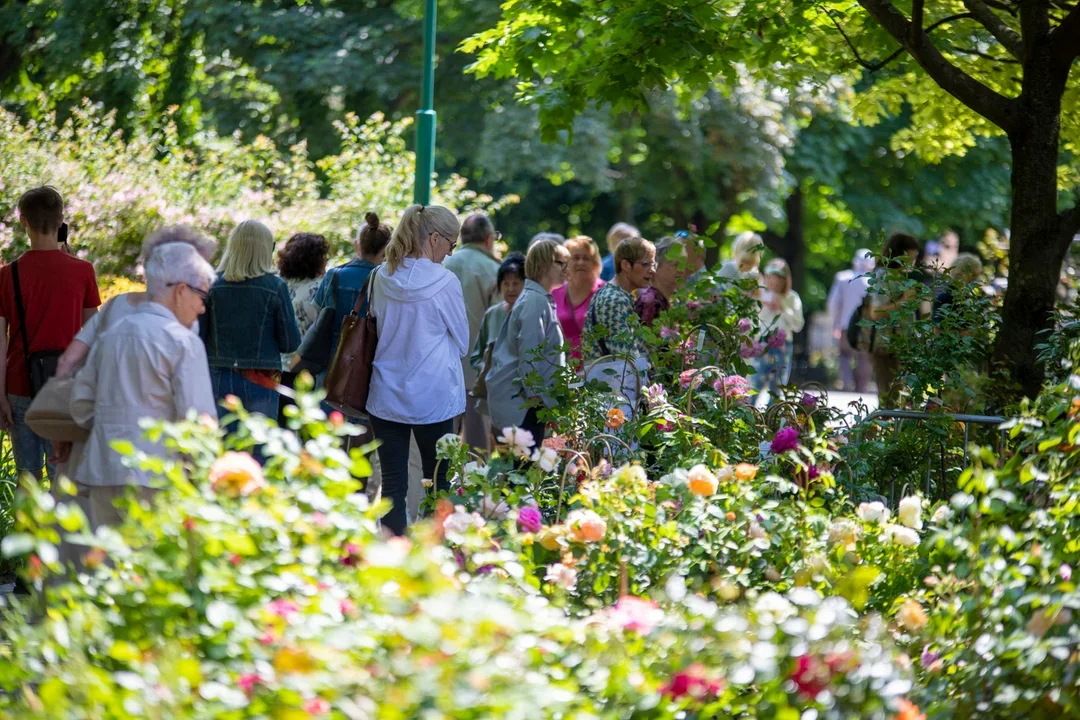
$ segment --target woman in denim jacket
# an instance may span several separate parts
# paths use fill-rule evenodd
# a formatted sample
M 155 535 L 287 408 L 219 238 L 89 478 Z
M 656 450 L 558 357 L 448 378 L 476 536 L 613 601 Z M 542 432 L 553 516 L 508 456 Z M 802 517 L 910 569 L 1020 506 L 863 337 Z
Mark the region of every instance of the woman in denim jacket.
M 206 347 L 214 396 L 219 403 L 228 395 L 237 396 L 248 411 L 276 418 L 278 401 L 275 389 L 280 381 L 281 355 L 296 351 L 301 339 L 288 286 L 283 280 L 272 273 L 274 244 L 272 233 L 266 226 L 256 220 L 246 220 L 233 230 L 218 269 L 218 278 L 210 290 L 200 328 L 200 334 Z

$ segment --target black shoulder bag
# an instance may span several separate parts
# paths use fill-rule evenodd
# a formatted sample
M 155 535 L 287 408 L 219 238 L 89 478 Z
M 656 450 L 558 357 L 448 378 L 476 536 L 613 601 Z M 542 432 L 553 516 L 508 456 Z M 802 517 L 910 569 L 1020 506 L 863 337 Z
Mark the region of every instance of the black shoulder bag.
M 20 323 L 20 332 L 24 347 L 23 352 L 27 368 L 30 385 L 31 398 L 35 397 L 48 380 L 55 375 L 59 357 L 63 354 L 63 350 L 46 350 L 31 353 L 26 327 L 26 320 L 20 284 L 18 265 L 16 260 L 12 265 L 12 271 L 16 308 Z
M 329 295 L 334 299 L 334 307 L 322 307 L 316 320 L 307 330 L 297 351 L 300 361 L 295 368 L 296 372 L 307 370 L 315 375 L 327 369 L 332 359 L 331 351 L 334 343 L 334 328 L 337 311 L 337 297 L 339 274 L 342 266 L 331 270 Z
M 602 356 L 606 356 L 611 354 L 609 350 L 605 339 L 602 335 L 596 338 L 598 346 Z M 598 325 L 595 311 L 595 307 L 590 300 L 589 313 L 590 319 L 593 324 L 591 329 L 594 333 Z M 608 331 L 605 327 L 604 332 Z

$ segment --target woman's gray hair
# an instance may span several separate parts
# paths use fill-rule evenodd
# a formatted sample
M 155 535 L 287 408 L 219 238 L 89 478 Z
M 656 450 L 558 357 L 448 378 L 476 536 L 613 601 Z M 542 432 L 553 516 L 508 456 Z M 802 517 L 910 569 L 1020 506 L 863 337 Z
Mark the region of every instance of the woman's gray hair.
M 210 286 L 216 281 L 216 274 L 214 269 L 193 245 L 183 242 L 172 242 L 156 246 L 145 266 L 147 290 L 152 299 L 161 297 L 168 293 L 168 287 L 181 283 L 199 289 Z
M 161 229 L 147 237 L 142 246 L 141 257 L 144 262 L 149 258 L 156 247 L 171 243 L 185 243 L 191 245 L 207 262 L 212 262 L 217 246 L 215 241 L 206 237 L 191 227 L 182 225 L 178 225 Z

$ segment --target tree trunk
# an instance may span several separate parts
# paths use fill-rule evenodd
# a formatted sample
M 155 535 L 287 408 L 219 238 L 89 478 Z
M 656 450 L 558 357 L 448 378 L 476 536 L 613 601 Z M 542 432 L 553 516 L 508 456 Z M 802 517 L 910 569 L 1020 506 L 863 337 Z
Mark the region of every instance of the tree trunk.
M 1049 53 L 1047 49 L 1033 48 L 1031 57 L 1025 64 L 1024 90 L 1020 98 L 1024 123 L 1010 134 L 1012 154 L 1012 202 L 1008 281 L 1001 317 L 1001 325 L 992 355 L 993 369 L 1014 385 L 1008 395 L 1034 398 L 1041 389 L 1044 371 L 1037 361 L 1035 345 L 1045 339 L 1045 332 L 1052 328 L 1054 306 L 1061 267 L 1072 238 L 1057 214 L 1057 166 L 1062 95 L 1067 73 L 1061 73 L 1048 58 L 1037 57 Z

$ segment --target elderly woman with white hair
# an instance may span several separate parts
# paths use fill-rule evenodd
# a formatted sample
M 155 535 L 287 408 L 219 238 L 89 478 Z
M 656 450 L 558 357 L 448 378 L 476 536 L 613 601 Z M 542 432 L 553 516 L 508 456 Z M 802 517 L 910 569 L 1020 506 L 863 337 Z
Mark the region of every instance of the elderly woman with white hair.
M 164 454 L 162 443 L 147 439 L 139 423 L 144 418 L 176 422 L 190 415 L 215 414 L 205 349 L 198 336 L 190 329 L 205 309 L 206 296 L 215 278 L 214 270 L 192 245 L 178 241 L 156 247 L 145 265 L 148 299 L 94 343 L 85 365 L 76 377 L 72 391 L 71 412 L 76 423 L 92 431 L 74 477 L 81 494 L 89 499 L 91 527 L 118 523 L 122 518 L 112 502 L 130 485 L 138 486 L 144 499 L 152 493 L 147 472 L 125 466 L 122 457 L 110 444 L 123 439 L 149 454 Z

